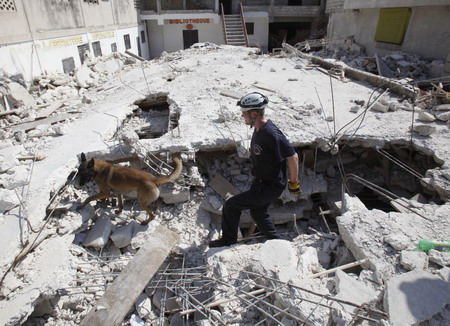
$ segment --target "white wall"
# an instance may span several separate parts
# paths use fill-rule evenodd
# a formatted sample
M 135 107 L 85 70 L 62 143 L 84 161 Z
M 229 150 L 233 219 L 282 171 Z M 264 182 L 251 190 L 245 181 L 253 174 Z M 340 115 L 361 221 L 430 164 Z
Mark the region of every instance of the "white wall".
M 249 47 L 260 47 L 265 54 L 268 50 L 268 46 L 269 24 L 269 18 L 267 12 L 245 12 L 245 19 L 246 23 L 254 23 L 254 35 L 248 35 Z
M 151 15 L 142 15 L 141 19 L 146 20 L 149 41 L 150 55 L 151 58 L 159 57 L 163 51 L 170 52 L 174 52 L 184 48 L 183 39 L 183 30 L 187 30 L 187 23 L 170 23 L 170 21 L 177 20 L 209 19 L 209 23 L 198 23 L 192 22 L 192 29 L 198 30 L 198 34 L 199 42 L 209 42 L 217 44 L 223 44 L 224 42 L 221 19 L 219 15 L 211 13 L 202 13 L 182 14 Z
M 63 72 L 62 60 L 73 56 L 76 68 L 81 65 L 77 46 L 91 42 L 100 41 L 103 55 L 111 54 L 111 44 L 116 43 L 118 52 L 124 52 L 125 50 L 123 35 L 130 34 L 131 52 L 138 54 L 136 39 L 140 32 L 137 27 L 75 35 L 71 36 L 44 40 L 36 40 L 33 47 L 33 42 L 26 42 L 0 47 L 0 69 L 4 70 L 9 74 L 22 74 L 27 82 L 32 81 L 32 76 L 53 72 Z M 146 43 L 141 44 L 142 55 L 147 58 L 149 57 L 148 48 L 148 37 L 146 37 Z M 93 54 L 92 47 L 90 47 L 92 55 Z

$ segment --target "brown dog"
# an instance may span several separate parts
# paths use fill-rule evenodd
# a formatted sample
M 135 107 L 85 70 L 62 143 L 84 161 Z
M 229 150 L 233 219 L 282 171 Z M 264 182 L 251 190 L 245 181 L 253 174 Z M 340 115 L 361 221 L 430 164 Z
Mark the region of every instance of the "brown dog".
M 115 213 L 119 214 L 123 208 L 123 203 L 122 194 L 137 190 L 137 199 L 140 205 L 149 215 L 147 219 L 141 224 L 146 224 L 154 219 L 154 215 L 149 206 L 153 202 L 159 197 L 161 184 L 172 182 L 180 176 L 182 168 L 182 163 L 180 157 L 176 156 L 171 157 L 176 166 L 171 174 L 166 177 L 158 178 L 151 174 L 143 171 L 125 167 L 113 165 L 104 161 L 96 160 L 92 159 L 87 162 L 86 156 L 83 152 L 81 155 L 81 163 L 78 169 L 78 173 L 80 177 L 80 187 L 93 178 L 99 189 L 99 193 L 88 197 L 81 205 L 78 209 L 82 209 L 86 204 L 93 200 L 98 200 L 111 197 L 111 192 L 118 193 L 118 209 Z

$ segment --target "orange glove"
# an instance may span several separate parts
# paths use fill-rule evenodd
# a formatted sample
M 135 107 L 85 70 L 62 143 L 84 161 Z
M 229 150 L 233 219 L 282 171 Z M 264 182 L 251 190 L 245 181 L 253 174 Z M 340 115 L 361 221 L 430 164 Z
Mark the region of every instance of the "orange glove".
M 289 179 L 288 181 L 288 188 L 290 192 L 290 193 L 294 194 L 298 194 L 302 193 L 302 190 L 300 189 L 300 185 L 298 181 L 296 182 L 291 182 Z

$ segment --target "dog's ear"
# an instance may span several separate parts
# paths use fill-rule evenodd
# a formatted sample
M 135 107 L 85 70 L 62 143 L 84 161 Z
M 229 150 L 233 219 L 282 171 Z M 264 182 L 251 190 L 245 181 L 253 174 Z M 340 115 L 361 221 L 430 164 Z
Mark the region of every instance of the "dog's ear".
M 94 159 L 92 158 L 87 165 L 88 168 L 93 168 L 94 166 Z
M 84 152 L 82 152 L 81 155 L 81 162 L 85 162 L 87 160 L 86 156 Z

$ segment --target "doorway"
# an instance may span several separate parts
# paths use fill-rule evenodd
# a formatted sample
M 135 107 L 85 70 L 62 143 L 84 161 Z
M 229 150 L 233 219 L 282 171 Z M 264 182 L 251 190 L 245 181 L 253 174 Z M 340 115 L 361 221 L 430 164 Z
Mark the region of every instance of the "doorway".
M 193 44 L 198 43 L 199 38 L 198 37 L 198 30 L 183 30 L 183 41 L 184 49 L 186 49 L 192 46 Z
M 231 15 L 232 13 L 232 1 L 230 0 L 219 0 L 219 14 L 222 14 L 221 9 L 223 4 L 224 15 Z

